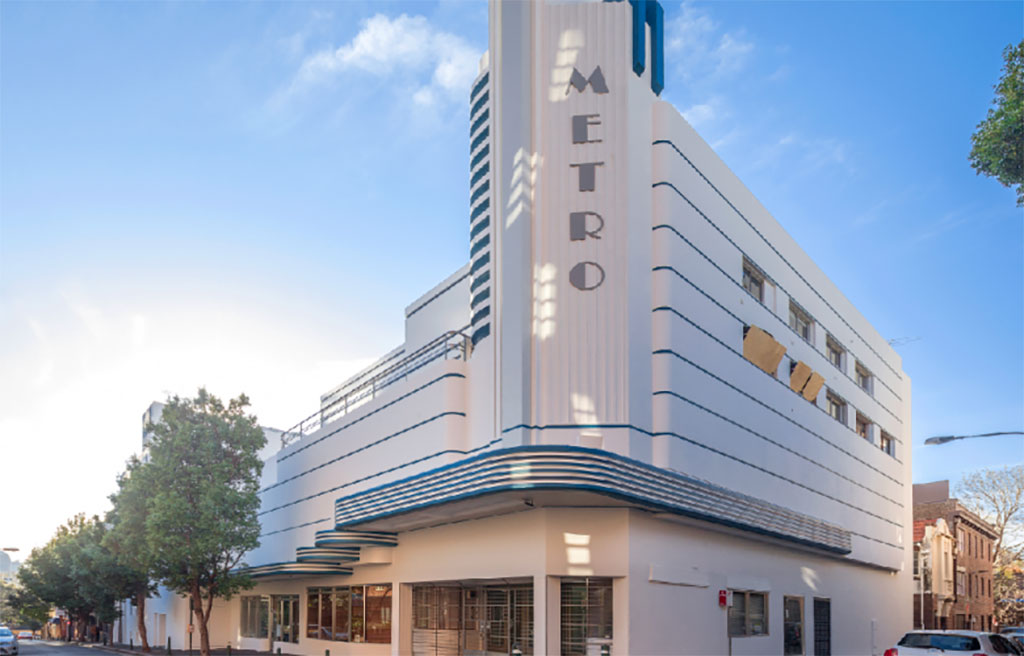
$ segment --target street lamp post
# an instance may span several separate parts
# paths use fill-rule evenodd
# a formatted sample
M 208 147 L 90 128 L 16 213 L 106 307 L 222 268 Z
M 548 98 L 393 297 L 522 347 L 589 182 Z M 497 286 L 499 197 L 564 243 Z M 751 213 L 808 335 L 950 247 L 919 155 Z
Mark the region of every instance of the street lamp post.
M 1017 435 L 1024 436 L 1024 432 L 1018 431 L 1009 431 L 1007 432 L 994 432 L 981 434 L 967 435 L 952 435 L 938 436 L 927 438 L 924 443 L 926 445 L 938 445 L 947 443 L 956 440 L 974 438 L 1010 435 Z

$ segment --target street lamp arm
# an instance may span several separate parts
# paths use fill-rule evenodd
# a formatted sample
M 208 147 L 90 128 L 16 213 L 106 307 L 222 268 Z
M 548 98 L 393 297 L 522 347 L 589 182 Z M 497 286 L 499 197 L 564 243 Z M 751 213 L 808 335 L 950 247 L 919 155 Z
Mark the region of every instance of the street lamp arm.
M 1023 431 L 1009 431 L 1007 432 L 993 432 L 981 434 L 967 435 L 956 435 L 938 436 L 927 438 L 924 442 L 925 445 L 934 445 L 943 444 L 952 441 L 961 439 L 985 437 L 1008 435 L 1024 435 Z

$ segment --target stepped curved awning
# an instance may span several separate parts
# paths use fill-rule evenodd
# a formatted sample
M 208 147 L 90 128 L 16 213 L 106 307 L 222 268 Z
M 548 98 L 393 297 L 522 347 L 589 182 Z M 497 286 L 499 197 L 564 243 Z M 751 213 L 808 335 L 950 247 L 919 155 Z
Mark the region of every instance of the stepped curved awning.
M 264 578 L 288 576 L 303 576 L 348 575 L 352 574 L 352 568 L 328 563 L 302 562 L 285 562 L 269 564 L 248 568 L 243 571 L 253 578 Z
M 351 564 L 359 562 L 362 547 L 393 547 L 397 545 L 397 535 L 388 532 L 370 531 L 329 530 L 316 532 L 314 546 L 297 547 L 296 552 L 296 561 L 266 564 L 240 569 L 254 578 L 294 577 L 299 576 L 335 576 L 352 574 Z
M 336 533 L 385 531 L 392 533 L 507 513 L 534 507 L 628 507 L 715 524 L 838 554 L 851 553 L 851 534 L 843 528 L 766 501 L 606 451 L 568 446 L 523 446 L 489 452 L 338 499 L 335 503 Z

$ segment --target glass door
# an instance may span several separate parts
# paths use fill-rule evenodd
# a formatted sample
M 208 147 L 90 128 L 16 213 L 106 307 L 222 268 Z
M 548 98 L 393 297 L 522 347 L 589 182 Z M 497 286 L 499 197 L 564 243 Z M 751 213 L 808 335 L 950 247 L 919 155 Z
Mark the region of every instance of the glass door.
M 272 621 L 272 639 L 276 642 L 282 642 L 297 643 L 299 631 L 298 623 L 299 617 L 299 595 L 272 595 L 271 599 Z

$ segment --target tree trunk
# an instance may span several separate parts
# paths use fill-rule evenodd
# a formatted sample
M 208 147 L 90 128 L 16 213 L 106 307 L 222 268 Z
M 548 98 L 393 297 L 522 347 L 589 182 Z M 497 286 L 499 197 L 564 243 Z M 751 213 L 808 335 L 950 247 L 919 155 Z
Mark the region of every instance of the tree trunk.
M 210 647 L 208 627 L 207 624 L 208 614 L 204 614 L 203 609 L 202 599 L 198 585 L 194 585 L 191 593 L 192 601 L 192 611 L 193 623 L 198 626 L 200 637 L 200 656 L 210 656 Z
M 145 604 L 147 596 L 147 591 L 143 588 L 136 592 L 137 624 L 137 628 L 140 638 L 142 651 L 149 654 L 151 650 L 148 641 L 147 631 L 145 623 Z

